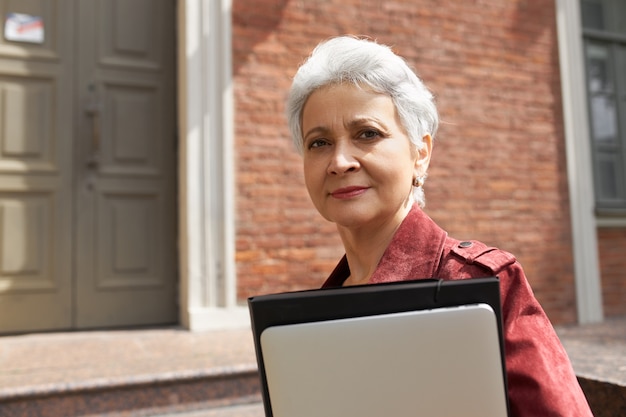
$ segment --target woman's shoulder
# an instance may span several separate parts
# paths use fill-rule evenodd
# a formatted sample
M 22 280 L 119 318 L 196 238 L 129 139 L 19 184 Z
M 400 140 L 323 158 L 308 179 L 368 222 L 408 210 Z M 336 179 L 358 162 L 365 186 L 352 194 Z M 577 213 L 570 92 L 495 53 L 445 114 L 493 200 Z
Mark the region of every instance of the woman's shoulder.
M 477 240 L 458 240 L 447 236 L 444 246 L 439 270 L 440 274 L 455 273 L 459 274 L 476 272 L 477 273 L 483 273 L 497 274 L 517 263 L 516 256 L 508 252 L 495 247 L 489 246 Z

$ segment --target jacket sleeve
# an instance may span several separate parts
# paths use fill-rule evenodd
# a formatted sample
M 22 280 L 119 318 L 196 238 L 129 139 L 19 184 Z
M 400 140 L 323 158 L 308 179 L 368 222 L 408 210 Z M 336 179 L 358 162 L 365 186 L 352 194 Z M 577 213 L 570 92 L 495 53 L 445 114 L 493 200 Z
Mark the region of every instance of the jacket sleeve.
M 584 417 L 592 416 L 589 406 L 575 375 L 569 359 L 552 325 L 533 294 L 529 284 L 519 263 L 515 262 L 498 271 L 493 271 L 500 277 L 503 325 L 505 342 L 505 350 L 511 415 L 517 417 L 548 416 L 561 416 Z
M 510 411 L 512 417 L 554 417 L 558 416 L 579 417 L 591 417 L 592 413 L 574 372 L 569 359 L 551 323 L 534 295 L 521 266 L 511 254 L 475 241 L 459 243 L 449 238 L 446 245 L 440 271 L 441 278 L 453 279 L 497 275 L 500 281 L 501 300 Z

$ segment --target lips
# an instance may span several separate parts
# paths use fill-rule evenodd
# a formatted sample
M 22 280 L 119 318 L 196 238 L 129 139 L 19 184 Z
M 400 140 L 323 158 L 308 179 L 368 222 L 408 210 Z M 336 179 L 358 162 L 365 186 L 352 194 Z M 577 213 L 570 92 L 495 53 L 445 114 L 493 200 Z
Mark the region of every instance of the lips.
M 335 190 L 330 193 L 332 197 L 339 199 L 348 199 L 356 197 L 363 194 L 367 191 L 368 187 L 358 186 L 351 186 L 347 187 L 343 187 Z

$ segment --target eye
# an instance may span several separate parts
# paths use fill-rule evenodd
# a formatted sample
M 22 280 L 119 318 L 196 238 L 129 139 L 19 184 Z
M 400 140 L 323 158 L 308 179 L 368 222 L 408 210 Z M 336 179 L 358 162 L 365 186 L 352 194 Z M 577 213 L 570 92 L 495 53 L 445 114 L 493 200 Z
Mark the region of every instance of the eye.
M 359 136 L 360 139 L 375 139 L 381 136 L 381 134 L 378 130 L 372 129 L 368 129 L 363 131 L 362 131 Z
M 329 143 L 327 140 L 323 139 L 314 139 L 309 142 L 307 148 L 310 149 L 318 148 L 329 145 Z

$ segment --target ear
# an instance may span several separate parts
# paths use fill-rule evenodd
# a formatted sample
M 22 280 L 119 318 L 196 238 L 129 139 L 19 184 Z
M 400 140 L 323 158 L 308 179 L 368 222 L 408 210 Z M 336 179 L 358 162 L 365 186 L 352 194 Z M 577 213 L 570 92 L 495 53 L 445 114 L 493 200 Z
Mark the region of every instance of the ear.
M 433 141 L 431 135 L 427 134 L 422 137 L 423 145 L 421 150 L 417 150 L 417 154 L 415 160 L 414 173 L 416 177 L 424 177 L 428 169 L 430 160 L 431 158 Z

